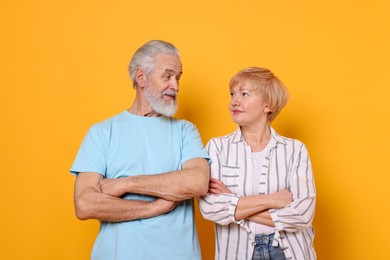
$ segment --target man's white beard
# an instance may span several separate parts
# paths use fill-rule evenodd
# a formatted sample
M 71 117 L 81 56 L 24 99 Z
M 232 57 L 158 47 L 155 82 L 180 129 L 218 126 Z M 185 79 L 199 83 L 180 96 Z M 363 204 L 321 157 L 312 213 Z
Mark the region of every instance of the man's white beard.
M 159 93 L 152 88 L 149 84 L 146 84 L 144 91 L 144 95 L 145 99 L 151 108 L 156 112 L 165 116 L 170 117 L 176 113 L 178 106 L 177 100 L 175 99 L 167 104 L 167 102 L 165 102 L 163 98 L 165 94 L 174 95 L 178 94 L 177 93 L 177 92 L 173 90 L 166 90 L 161 93 Z

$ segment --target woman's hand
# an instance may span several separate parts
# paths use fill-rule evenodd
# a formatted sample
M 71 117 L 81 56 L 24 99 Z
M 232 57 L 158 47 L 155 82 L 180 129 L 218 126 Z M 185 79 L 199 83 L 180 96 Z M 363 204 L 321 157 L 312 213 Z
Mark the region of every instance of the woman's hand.
M 213 194 L 219 194 L 224 193 L 233 194 L 233 192 L 232 192 L 225 186 L 223 182 L 219 181 L 218 179 L 210 178 L 209 184 L 209 188 L 208 193 Z
M 281 191 L 267 195 L 270 198 L 272 205 L 271 209 L 272 208 L 278 209 L 279 208 L 283 208 L 290 204 L 293 200 L 293 194 L 289 191 L 286 189 L 281 190 Z

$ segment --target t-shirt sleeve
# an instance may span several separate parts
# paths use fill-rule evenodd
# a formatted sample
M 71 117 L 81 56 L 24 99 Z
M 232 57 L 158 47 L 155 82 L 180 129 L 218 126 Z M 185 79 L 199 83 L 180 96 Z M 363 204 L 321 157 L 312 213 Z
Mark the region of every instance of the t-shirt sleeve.
M 195 125 L 190 122 L 186 121 L 184 121 L 183 128 L 183 136 L 182 145 L 183 143 L 182 152 L 182 164 L 188 160 L 190 159 L 197 158 L 204 158 L 208 160 L 209 162 L 209 156 L 204 147 L 198 131 Z
M 98 173 L 104 176 L 106 175 L 106 152 L 107 142 L 105 142 L 104 133 L 102 127 L 98 125 L 95 125 L 90 128 L 81 145 L 75 160 L 71 168 L 70 172 L 75 175 L 81 172 L 93 172 Z

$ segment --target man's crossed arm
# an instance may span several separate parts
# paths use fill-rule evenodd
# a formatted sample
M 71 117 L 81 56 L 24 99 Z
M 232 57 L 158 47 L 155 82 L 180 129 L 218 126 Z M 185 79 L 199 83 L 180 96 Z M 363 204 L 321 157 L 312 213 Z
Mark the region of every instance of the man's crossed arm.
M 145 175 L 133 176 L 117 179 L 104 179 L 99 173 L 79 173 L 76 179 L 74 197 L 76 214 L 79 219 L 97 219 L 105 221 L 114 222 L 126 221 L 157 216 L 173 210 L 180 201 L 194 197 L 203 195 L 207 193 L 209 180 L 209 166 L 207 160 L 202 158 L 196 158 L 186 161 L 183 165 L 182 170 L 153 175 Z M 159 198 L 154 201 L 130 200 L 123 199 L 119 197 L 127 193 L 133 193 L 154 196 Z

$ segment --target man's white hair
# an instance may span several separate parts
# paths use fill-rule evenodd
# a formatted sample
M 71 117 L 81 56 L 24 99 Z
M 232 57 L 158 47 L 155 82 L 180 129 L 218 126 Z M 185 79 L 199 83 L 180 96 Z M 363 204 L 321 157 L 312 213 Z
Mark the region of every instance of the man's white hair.
M 128 71 L 130 76 L 133 83 L 133 87 L 135 88 L 136 84 L 135 76 L 135 72 L 137 68 L 141 68 L 145 73 L 148 77 L 154 70 L 156 56 L 159 54 L 165 54 L 180 57 L 180 53 L 176 47 L 170 43 L 160 40 L 153 40 L 148 42 L 139 48 L 135 53 L 132 58 L 128 67 Z

